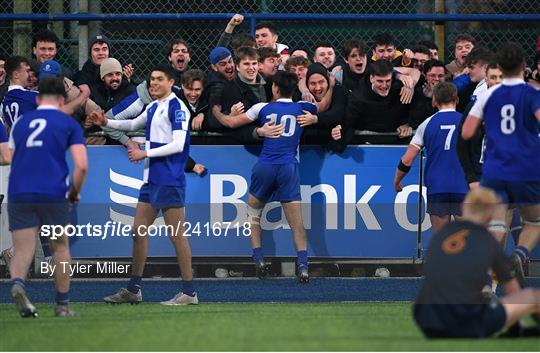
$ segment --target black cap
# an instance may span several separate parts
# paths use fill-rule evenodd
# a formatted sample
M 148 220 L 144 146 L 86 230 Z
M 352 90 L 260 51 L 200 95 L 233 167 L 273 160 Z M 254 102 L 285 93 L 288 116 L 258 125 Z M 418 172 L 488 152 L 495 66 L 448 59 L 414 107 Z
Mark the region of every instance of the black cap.
M 102 42 L 108 45 L 110 51 L 111 49 L 111 44 L 109 38 L 104 35 L 100 35 L 102 34 L 92 37 L 89 41 L 89 44 L 88 48 L 90 52 L 92 47 L 95 43 Z
M 311 75 L 315 74 L 319 74 L 323 76 L 329 84 L 328 70 L 321 64 L 319 63 L 312 63 L 308 68 L 306 75 L 306 83 L 307 83 Z

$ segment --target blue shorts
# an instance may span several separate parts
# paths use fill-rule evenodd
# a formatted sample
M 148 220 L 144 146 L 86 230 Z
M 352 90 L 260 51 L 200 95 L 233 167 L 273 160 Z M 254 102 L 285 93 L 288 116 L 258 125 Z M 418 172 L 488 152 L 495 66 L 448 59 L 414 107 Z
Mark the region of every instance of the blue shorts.
M 435 194 L 428 194 L 427 201 L 426 212 L 431 215 L 440 216 L 454 215 L 461 216 L 461 205 L 465 198 L 466 194 L 456 193 L 437 193 Z
M 540 181 L 530 181 L 526 182 L 510 181 L 499 181 L 497 180 L 481 179 L 481 185 L 494 191 L 501 199 L 503 204 L 509 204 L 519 206 L 528 206 L 536 204 L 540 204 Z
M 29 228 L 40 227 L 44 225 L 59 225 L 63 226 L 69 224 L 70 220 L 69 204 L 66 198 L 62 196 L 58 196 L 34 193 L 24 193 L 9 196 L 8 208 L 9 228 L 11 231 Z
M 183 187 L 160 185 L 146 183 L 141 187 L 138 201 L 141 202 L 148 203 L 156 210 L 172 208 L 183 208 L 185 204 L 185 188 Z
M 265 202 L 270 199 L 281 202 L 301 201 L 300 184 L 300 180 L 298 163 L 278 164 L 256 163 L 252 170 L 251 183 L 249 192 L 258 199 Z
M 460 305 L 438 304 L 414 304 L 414 319 L 426 337 L 433 338 L 487 338 L 492 336 L 499 332 L 503 329 L 507 319 L 507 315 L 503 305 L 496 298 L 490 303 L 477 305 L 465 304 Z M 471 314 L 472 310 L 477 313 Z

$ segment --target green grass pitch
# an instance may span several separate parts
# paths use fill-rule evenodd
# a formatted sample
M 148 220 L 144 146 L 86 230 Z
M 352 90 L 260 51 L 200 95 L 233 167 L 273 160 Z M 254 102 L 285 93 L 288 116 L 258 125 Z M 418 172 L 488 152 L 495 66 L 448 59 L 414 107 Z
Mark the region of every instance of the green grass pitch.
M 13 305 L 0 304 L 0 350 L 5 351 L 122 351 L 126 350 L 147 351 L 221 351 L 225 350 L 244 351 L 250 350 L 267 351 L 379 351 L 383 350 L 402 351 L 538 351 L 540 347 L 538 338 L 513 340 L 507 339 L 472 340 L 426 340 L 415 326 L 411 316 L 411 305 L 402 303 L 339 303 L 317 304 L 280 304 L 276 303 L 224 304 L 205 303 L 198 306 L 178 307 L 166 307 L 158 304 L 124 305 L 115 306 L 98 303 L 73 303 L 78 316 L 73 318 L 54 318 L 52 305 L 46 304 L 37 305 L 40 314 L 40 318 L 20 319 Z

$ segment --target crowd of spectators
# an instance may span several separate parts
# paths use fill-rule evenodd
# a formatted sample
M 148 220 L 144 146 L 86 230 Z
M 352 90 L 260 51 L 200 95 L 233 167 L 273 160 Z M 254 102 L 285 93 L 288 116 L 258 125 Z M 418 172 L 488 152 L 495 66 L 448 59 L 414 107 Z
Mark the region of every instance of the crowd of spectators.
M 318 113 L 306 130 L 303 142 L 322 145 L 339 152 L 349 144 L 367 143 L 376 144 L 407 144 L 415 128 L 437 111 L 432 104 L 433 89 L 439 82 L 450 81 L 457 86 L 459 94 L 458 112 L 464 112 L 486 88 L 487 68 L 494 65 L 492 52 L 468 34 L 458 34 L 454 43 L 454 59 L 446 64 L 439 60 L 438 48 L 434 42 L 423 40 L 408 48 L 402 48 L 391 34 L 381 33 L 369 38 L 351 38 L 342 43 L 319 42 L 312 48 L 291 48 L 281 42 L 277 28 L 269 21 L 256 24 L 254 36 L 248 33 L 234 33 L 235 28 L 242 23 L 243 17 L 237 14 L 229 22 L 214 48 L 208 48 L 208 67 L 192 68 L 190 44 L 182 39 L 176 39 L 167 46 L 164 57 L 175 71 L 175 92 L 186 104 L 192 113 L 191 130 L 200 136 L 224 135 L 229 143 L 252 144 L 261 143 L 266 132 L 264 126 L 250 125 L 235 129 L 230 129 L 222 125 L 215 116 L 241 114 L 256 103 L 272 101 L 272 78 L 280 70 L 291 71 L 299 77 L 299 84 L 292 98 L 317 104 Z M 87 144 L 121 144 L 127 147 L 140 143 L 137 137 L 131 137 L 109 128 L 98 128 L 86 123 L 87 116 L 95 111 L 104 111 L 110 119 L 132 119 L 152 100 L 152 88 L 147 81 L 134 82 L 133 73 L 139 69 L 126 62 L 121 62 L 116 58 L 113 43 L 104 35 L 98 35 L 90 39 L 88 58 L 79 72 L 69 72 L 56 57 L 59 41 L 54 32 L 46 30 L 35 34 L 32 40 L 33 57 L 26 60 L 17 59 L 18 66 L 6 71 L 3 66 L 13 58 L 0 54 L 0 103 L 10 86 L 18 85 L 27 90 L 35 90 L 40 76 L 62 76 L 67 90 L 71 116 L 78 120 L 87 137 Z M 538 48 L 532 67 L 527 78 L 530 84 L 540 87 L 540 48 Z M 212 143 L 212 139 L 199 138 L 198 143 Z M 9 128 L 12 122 L 3 114 L 5 125 Z M 27 75 L 19 75 L 22 69 Z

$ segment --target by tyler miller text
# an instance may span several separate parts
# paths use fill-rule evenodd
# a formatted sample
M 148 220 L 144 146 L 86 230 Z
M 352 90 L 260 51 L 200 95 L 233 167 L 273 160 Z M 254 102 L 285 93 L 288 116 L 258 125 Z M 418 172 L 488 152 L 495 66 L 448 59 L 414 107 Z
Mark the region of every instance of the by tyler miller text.
M 92 273 L 99 274 L 128 274 L 131 266 L 130 264 L 119 264 L 113 261 L 107 261 L 97 262 L 94 264 L 84 264 L 76 262 L 75 263 L 61 262 L 57 265 L 43 261 L 40 264 L 40 270 L 41 274 L 50 276 L 52 277 L 56 271 L 60 271 L 62 273 L 68 273 L 71 277 L 75 275 L 84 275 Z

